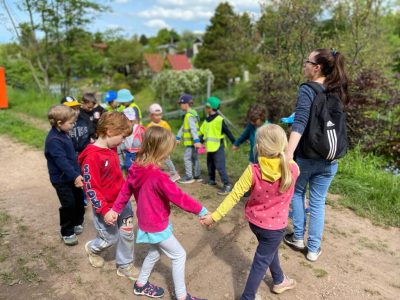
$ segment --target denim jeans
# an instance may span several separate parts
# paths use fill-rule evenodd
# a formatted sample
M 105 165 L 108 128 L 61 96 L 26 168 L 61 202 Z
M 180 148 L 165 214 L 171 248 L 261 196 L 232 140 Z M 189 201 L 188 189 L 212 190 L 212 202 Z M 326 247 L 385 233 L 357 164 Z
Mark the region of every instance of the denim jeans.
M 104 221 L 104 217 L 96 212 L 96 211 L 93 207 L 93 222 L 97 232 L 97 236 L 94 240 L 90 241 L 89 247 L 94 253 L 98 254 L 111 246 L 116 244 L 116 265 L 119 267 L 124 267 L 134 262 L 134 240 L 133 217 L 133 213 L 130 201 L 128 201 L 124 209 L 117 219 L 117 225 L 107 225 Z
M 219 148 L 216 152 L 208 152 L 207 155 L 207 164 L 209 180 L 211 181 L 215 181 L 216 173 L 217 169 L 219 173 L 224 186 L 229 185 L 229 178 L 226 171 L 225 160 L 224 146 L 222 142 Z
M 283 272 L 280 266 L 278 250 L 286 229 L 276 230 L 267 230 L 250 223 L 250 228 L 256 236 L 259 243 L 253 261 L 246 285 L 240 300 L 254 300 L 260 284 L 268 268 L 270 269 L 274 284 L 279 284 L 283 282 L 284 278 Z
M 136 159 L 137 153 L 135 152 L 131 152 L 125 151 L 125 164 L 126 170 L 130 170 L 129 169 L 132 164 Z
M 310 252 L 317 252 L 320 247 L 323 233 L 325 213 L 325 201 L 328 189 L 337 171 L 338 167 L 337 161 L 333 161 L 297 158 L 296 161 L 300 169 L 300 174 L 296 182 L 294 194 L 292 200 L 294 235 L 295 239 L 304 239 L 305 227 L 304 222 L 305 214 L 304 199 L 308 184 L 309 187 L 310 218 L 308 228 L 308 236 L 307 247 Z

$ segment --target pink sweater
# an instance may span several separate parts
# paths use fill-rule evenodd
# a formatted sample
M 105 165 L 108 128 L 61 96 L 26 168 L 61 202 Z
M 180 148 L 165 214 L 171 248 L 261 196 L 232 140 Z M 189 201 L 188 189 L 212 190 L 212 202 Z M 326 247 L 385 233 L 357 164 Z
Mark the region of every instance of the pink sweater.
M 139 228 L 143 231 L 152 233 L 164 231 L 167 227 L 169 223 L 170 207 L 170 201 L 184 210 L 198 215 L 202 209 L 202 205 L 186 194 L 174 183 L 169 179 L 168 175 L 164 173 L 156 165 L 140 166 L 134 163 L 129 170 L 128 176 L 113 206 L 114 211 L 121 213 L 125 205 L 133 193 L 137 204 L 137 215 Z
M 252 191 L 249 199 L 246 204 L 245 215 L 246 219 L 251 223 L 257 226 L 265 229 L 274 230 L 282 229 L 287 227 L 289 205 L 294 192 L 295 183 L 299 173 L 298 167 L 295 163 L 291 163 L 290 168 L 293 180 L 292 184 L 286 192 L 282 193 L 279 192 L 279 187 L 281 180 L 277 180 L 273 182 L 262 180 L 259 164 L 252 165 L 253 177 Z

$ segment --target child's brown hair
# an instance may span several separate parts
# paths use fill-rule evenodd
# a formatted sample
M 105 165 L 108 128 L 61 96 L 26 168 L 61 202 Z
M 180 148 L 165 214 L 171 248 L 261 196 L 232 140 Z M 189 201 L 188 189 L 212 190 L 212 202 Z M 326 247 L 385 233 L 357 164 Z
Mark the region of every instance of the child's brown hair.
M 161 165 L 161 164 L 168 156 L 172 151 L 176 145 L 175 136 L 168 130 L 162 127 L 158 126 L 152 126 L 145 131 L 142 142 L 140 150 L 137 155 L 137 163 L 144 166 L 151 164 Z
M 96 98 L 95 93 L 84 93 L 82 97 L 82 102 L 85 103 L 89 103 L 89 102 L 97 104 L 95 103 L 97 103 L 97 99 Z
M 123 113 L 119 112 L 104 112 L 101 116 L 97 124 L 97 134 L 99 137 L 103 137 L 107 135 L 114 136 L 119 135 L 128 136 L 132 133 L 132 128 L 127 117 Z
M 280 158 L 281 180 L 280 186 L 279 190 L 281 193 L 287 191 L 291 185 L 293 181 L 290 170 L 288 162 L 284 153 L 286 149 L 288 144 L 287 137 L 285 131 L 278 125 L 272 124 L 264 125 L 257 129 L 256 136 L 257 150 L 259 155 L 270 158 Z
M 257 103 L 251 105 L 247 112 L 247 119 L 249 122 L 253 122 L 259 119 L 264 123 L 268 117 L 267 114 L 268 113 L 266 108 L 264 105 Z
M 76 118 L 76 112 L 70 107 L 62 104 L 58 104 L 51 107 L 48 112 L 48 119 L 51 126 L 58 126 L 58 122 L 64 123 L 69 120 L 73 118 Z

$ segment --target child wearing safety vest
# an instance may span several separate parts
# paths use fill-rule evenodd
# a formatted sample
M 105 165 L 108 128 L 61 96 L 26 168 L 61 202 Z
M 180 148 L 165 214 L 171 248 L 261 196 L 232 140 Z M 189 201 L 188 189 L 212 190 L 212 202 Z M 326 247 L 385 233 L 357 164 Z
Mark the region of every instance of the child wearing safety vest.
M 220 105 L 220 100 L 216 97 L 209 97 L 206 102 L 205 109 L 207 116 L 200 129 L 205 145 L 207 153 L 208 182 L 209 185 L 216 185 L 215 177 L 216 169 L 219 172 L 223 185 L 222 189 L 217 193 L 220 195 L 226 195 L 233 189 L 226 171 L 224 150 L 226 146 L 225 135 L 227 136 L 232 143 L 234 143 L 235 139 L 231 132 L 225 123 L 223 117 L 218 112 Z
M 193 97 L 188 94 L 183 94 L 178 101 L 181 110 L 185 112 L 182 125 L 178 132 L 176 137 L 177 143 L 182 143 L 185 147 L 184 158 L 185 174 L 178 182 L 183 184 L 192 183 L 196 181 L 201 182 L 202 180 L 200 176 L 200 163 L 198 155 L 197 149 L 203 145 L 200 142 L 199 134 L 198 115 L 196 111 L 190 107 L 193 102 Z
M 138 120 L 140 124 L 142 119 L 142 114 L 140 109 L 138 105 L 134 102 L 134 97 L 128 89 L 122 89 L 117 92 L 117 102 L 121 104 L 119 108 L 118 106 L 117 112 L 123 112 L 123 110 L 129 107 L 132 107 L 135 112 L 136 116 L 138 116 Z

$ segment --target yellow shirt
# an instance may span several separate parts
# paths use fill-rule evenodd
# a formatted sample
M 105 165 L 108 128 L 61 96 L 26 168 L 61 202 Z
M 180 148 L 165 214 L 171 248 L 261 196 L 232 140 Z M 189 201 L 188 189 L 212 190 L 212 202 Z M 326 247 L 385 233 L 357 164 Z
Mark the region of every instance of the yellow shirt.
M 171 127 L 170 126 L 166 121 L 162 120 L 158 123 L 150 122 L 147 126 L 148 128 L 152 126 L 159 126 L 164 128 L 170 131 L 171 131 Z

